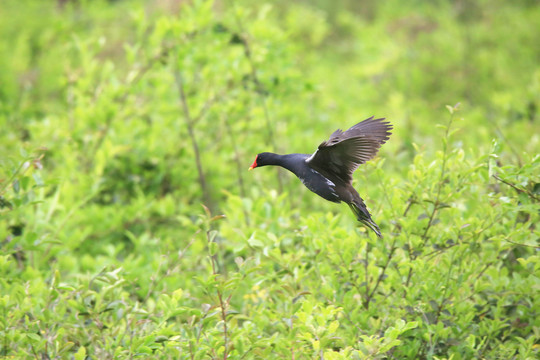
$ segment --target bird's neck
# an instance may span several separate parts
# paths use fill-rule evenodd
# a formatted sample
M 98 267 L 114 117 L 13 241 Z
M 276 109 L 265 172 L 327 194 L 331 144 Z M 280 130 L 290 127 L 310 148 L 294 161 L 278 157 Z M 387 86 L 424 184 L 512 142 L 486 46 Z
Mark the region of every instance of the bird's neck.
M 270 157 L 267 160 L 267 165 L 280 166 L 298 175 L 301 166 L 303 165 L 302 156 L 301 154 L 291 154 L 281 155 L 272 153 Z

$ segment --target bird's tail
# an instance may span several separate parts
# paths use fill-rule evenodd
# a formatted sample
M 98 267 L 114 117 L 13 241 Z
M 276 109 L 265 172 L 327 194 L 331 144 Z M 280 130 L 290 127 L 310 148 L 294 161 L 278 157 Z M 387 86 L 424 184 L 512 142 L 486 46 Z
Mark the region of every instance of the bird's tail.
M 364 203 L 360 200 L 359 202 L 356 201 L 352 203 L 347 203 L 355 215 L 358 221 L 360 222 L 368 228 L 372 230 L 379 238 L 383 238 L 381 232 L 378 226 L 372 219 Z

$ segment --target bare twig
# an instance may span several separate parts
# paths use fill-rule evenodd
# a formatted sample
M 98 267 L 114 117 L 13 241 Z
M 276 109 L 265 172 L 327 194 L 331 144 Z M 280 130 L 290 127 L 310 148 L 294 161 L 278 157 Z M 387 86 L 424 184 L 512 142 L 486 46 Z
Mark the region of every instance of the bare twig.
M 377 289 L 384 278 L 386 271 L 396 249 L 396 241 L 397 237 L 394 237 L 392 245 L 391 245 L 389 253 L 384 264 L 381 272 L 377 278 L 376 282 L 374 286 L 371 291 L 369 294 L 366 286 L 367 293 L 366 291 L 367 296 L 365 302 L 365 308 L 369 310 L 369 305 Z
M 218 98 L 222 98 L 224 96 L 221 94 L 219 94 L 215 96 L 206 101 L 199 113 L 193 120 L 193 125 L 195 125 L 199 120 L 203 118 L 217 100 Z
M 239 188 L 241 197 L 244 198 L 246 197 L 246 192 L 244 183 L 244 179 L 242 174 L 245 172 L 245 167 L 244 169 L 242 163 L 240 160 L 240 153 L 237 144 L 236 137 L 229 122 L 227 118 L 224 118 L 224 122 L 226 130 L 230 138 L 233 147 L 234 155 L 234 161 L 236 165 L 237 171 L 238 186 Z M 242 207 L 246 223 L 249 227 L 250 223 L 250 215 L 248 211 L 243 207 Z
M 235 135 L 229 123 L 228 119 L 224 119 L 225 126 L 232 143 L 235 159 L 237 170 L 238 184 L 241 196 L 244 198 L 246 195 L 243 177 L 242 175 L 243 171 L 242 169 L 242 165 L 240 161 L 240 155 L 238 149 Z M 248 217 L 245 218 L 249 221 Z
M 212 203 L 210 194 L 208 190 L 200 156 L 199 146 L 195 135 L 194 128 L 194 123 L 195 119 L 191 117 L 190 109 L 188 105 L 185 92 L 183 79 L 180 71 L 175 71 L 174 74 L 175 80 L 178 90 L 180 97 L 180 101 L 181 105 L 186 121 L 189 136 L 192 143 L 193 150 L 195 155 L 195 160 L 197 168 L 199 181 L 200 186 L 203 193 L 203 198 L 206 204 L 210 207 L 212 207 Z

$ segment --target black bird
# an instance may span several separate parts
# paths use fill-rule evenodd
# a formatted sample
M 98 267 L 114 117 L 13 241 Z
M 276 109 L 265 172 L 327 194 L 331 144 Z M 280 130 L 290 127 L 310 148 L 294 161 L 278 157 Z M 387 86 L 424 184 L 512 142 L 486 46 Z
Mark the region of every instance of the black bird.
M 282 155 L 266 152 L 257 155 L 249 170 L 258 167 L 269 165 L 281 166 L 295 174 L 308 189 L 327 200 L 338 203 L 343 202 L 347 203 L 359 221 L 376 233 L 378 237 L 382 237 L 379 227 L 373 220 L 362 199 L 352 185 L 352 175 L 357 168 L 373 158 L 377 153 L 382 144 L 386 142 L 391 134 L 392 125 L 383 118 L 376 119 L 372 117 L 355 125 L 344 132 L 339 129 L 334 132 L 327 141 L 322 142 L 313 154 L 290 154 Z

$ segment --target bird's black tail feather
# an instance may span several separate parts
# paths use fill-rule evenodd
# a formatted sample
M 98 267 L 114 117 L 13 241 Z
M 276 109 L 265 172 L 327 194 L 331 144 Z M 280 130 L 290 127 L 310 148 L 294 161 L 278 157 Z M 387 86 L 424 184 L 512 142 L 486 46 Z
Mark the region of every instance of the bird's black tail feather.
M 356 216 L 357 220 L 370 229 L 380 238 L 382 238 L 381 232 L 377 224 L 372 220 L 370 215 L 362 201 L 357 204 L 356 202 L 348 204 L 351 209 Z

